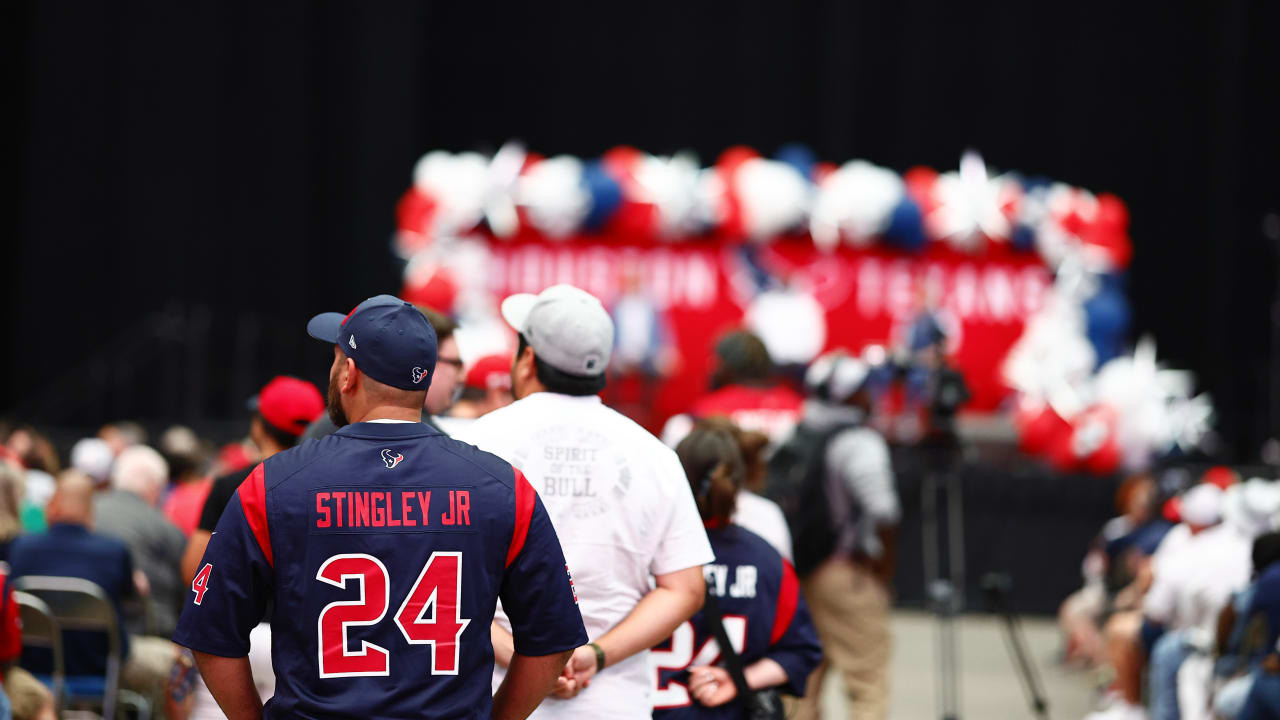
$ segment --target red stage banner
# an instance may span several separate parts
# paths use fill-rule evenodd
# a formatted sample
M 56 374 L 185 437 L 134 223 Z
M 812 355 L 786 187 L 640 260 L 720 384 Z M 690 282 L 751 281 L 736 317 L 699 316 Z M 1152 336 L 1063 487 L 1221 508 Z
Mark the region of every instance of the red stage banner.
M 571 283 L 592 293 L 611 309 L 630 278 L 635 279 L 665 323 L 679 355 L 678 372 L 660 382 L 652 408 L 657 417 L 683 412 L 707 387 L 709 360 L 716 339 L 725 332 L 742 326 L 745 310 L 770 279 L 810 292 L 824 311 L 827 327 L 825 349 L 843 348 L 856 352 L 871 344 L 895 347 L 905 327 L 926 307 L 933 309 L 948 332 L 952 362 L 964 373 L 973 394 L 968 410 L 993 411 L 1010 394 L 1000 377 L 1000 365 L 1030 316 L 1041 306 L 1052 278 L 1036 255 L 1011 251 L 973 256 L 936 244 L 919 253 L 904 253 L 880 246 L 862 249 L 843 246 L 832 252 L 819 251 L 805 238 L 754 246 L 694 241 L 670 244 L 607 242 L 592 237 L 560 242 L 524 239 L 510 242 L 484 238 L 487 249 L 483 288 L 498 299 L 517 292 L 537 292 L 554 283 Z

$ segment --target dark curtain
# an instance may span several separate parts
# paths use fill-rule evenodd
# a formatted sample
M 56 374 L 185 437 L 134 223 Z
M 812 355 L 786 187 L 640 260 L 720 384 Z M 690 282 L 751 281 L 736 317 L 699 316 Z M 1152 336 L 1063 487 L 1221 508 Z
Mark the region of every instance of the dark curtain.
M 323 380 L 328 352 L 308 342 L 301 326 L 312 311 L 349 308 L 365 296 L 398 288 L 398 270 L 388 250 L 394 204 L 420 154 L 429 149 L 491 149 L 507 138 L 522 138 L 536 151 L 591 156 L 622 142 L 660 153 L 691 147 L 709 164 L 728 145 L 745 142 L 769 154 L 786 141 L 806 142 L 825 160 L 863 158 L 901 170 L 920 164 L 953 169 L 964 148 L 975 147 L 993 164 L 1121 195 L 1130 205 L 1137 260 L 1129 279 L 1137 333 L 1154 333 L 1168 362 L 1195 370 L 1217 401 L 1227 456 L 1251 457 L 1275 428 L 1271 307 L 1278 258 L 1263 233 L 1265 214 L 1280 212 L 1274 105 L 1280 74 L 1278 5 L 1264 0 L 1155 7 L 1122 3 L 888 2 L 533 4 L 392 2 L 294 2 L 19 2 L 5 9 L 11 95 L 7 144 L 16 180 L 6 202 L 7 351 L 0 362 L 0 412 L 48 423 L 95 423 L 125 415 L 159 418 L 239 418 L 244 395 L 279 371 Z

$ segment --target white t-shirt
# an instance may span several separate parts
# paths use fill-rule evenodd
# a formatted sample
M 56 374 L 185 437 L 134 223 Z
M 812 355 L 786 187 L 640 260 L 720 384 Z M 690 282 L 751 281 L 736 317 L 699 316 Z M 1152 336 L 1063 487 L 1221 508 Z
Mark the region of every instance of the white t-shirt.
M 1215 629 L 1218 614 L 1234 592 L 1247 585 L 1252 569 L 1252 540 L 1230 525 L 1221 524 L 1202 531 L 1182 542 L 1177 554 L 1164 557 L 1154 571 L 1152 586 L 1144 598 L 1144 613 L 1151 619 L 1165 624 L 1171 629 L 1193 629 L 1209 634 Z
M 589 637 L 595 640 L 619 623 L 651 588 L 651 577 L 707 564 L 715 559 L 683 471 L 675 453 L 638 425 L 600 402 L 597 396 L 577 397 L 540 391 L 478 419 L 457 437 L 499 456 L 521 470 L 538 493 L 554 525 L 574 579 L 580 609 Z M 546 699 L 531 718 L 647 718 L 651 715 L 649 653 L 643 652 L 609 667 L 593 679 L 588 688 L 572 700 Z M 508 628 L 506 616 L 499 610 L 496 621 Z M 505 672 L 495 668 L 495 689 Z
M 739 525 L 762 537 L 787 560 L 792 560 L 792 539 L 788 524 L 780 507 L 773 501 L 744 489 L 736 494 L 736 508 L 731 520 L 733 524 Z

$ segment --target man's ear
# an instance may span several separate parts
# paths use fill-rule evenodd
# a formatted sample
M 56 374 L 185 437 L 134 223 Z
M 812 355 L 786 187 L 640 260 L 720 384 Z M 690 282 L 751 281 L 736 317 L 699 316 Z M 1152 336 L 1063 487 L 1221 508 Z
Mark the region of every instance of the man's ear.
M 340 372 L 339 388 L 344 393 L 350 393 L 355 391 L 359 384 L 359 373 L 352 358 L 345 357 Z
M 535 364 L 535 352 L 531 346 L 526 345 L 522 353 L 516 359 L 514 369 L 514 374 L 523 377 L 532 377 L 536 375 Z

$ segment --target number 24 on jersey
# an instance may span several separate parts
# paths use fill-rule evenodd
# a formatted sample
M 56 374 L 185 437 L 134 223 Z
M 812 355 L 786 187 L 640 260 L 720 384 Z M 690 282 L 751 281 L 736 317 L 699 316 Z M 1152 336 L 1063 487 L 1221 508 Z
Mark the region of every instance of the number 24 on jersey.
M 378 624 L 384 620 L 390 603 L 390 577 L 384 564 L 370 554 L 336 554 L 321 564 L 315 579 L 345 590 L 353 580 L 360 589 L 360 599 L 331 602 L 322 609 L 317 620 L 319 675 L 323 678 L 389 675 L 389 651 L 383 647 L 361 639 L 358 650 L 352 650 L 349 634 L 351 628 Z M 462 618 L 460 606 L 462 561 L 461 552 L 433 552 L 392 619 L 408 644 L 429 644 L 433 649 L 432 675 L 457 675 L 459 659 L 459 638 L 471 620 Z M 196 594 L 194 603 L 201 604 L 208 589 L 213 566 L 207 563 L 193 580 L 192 589 Z

